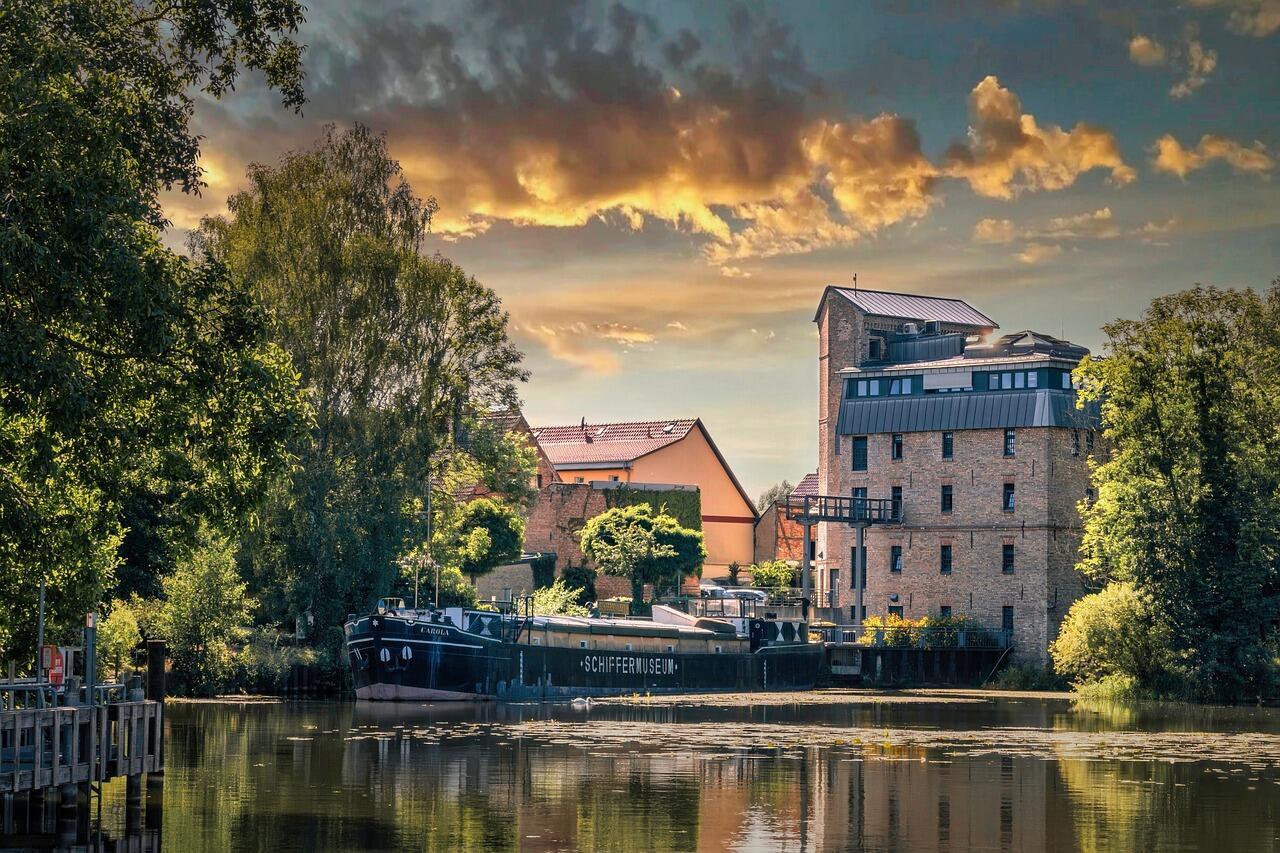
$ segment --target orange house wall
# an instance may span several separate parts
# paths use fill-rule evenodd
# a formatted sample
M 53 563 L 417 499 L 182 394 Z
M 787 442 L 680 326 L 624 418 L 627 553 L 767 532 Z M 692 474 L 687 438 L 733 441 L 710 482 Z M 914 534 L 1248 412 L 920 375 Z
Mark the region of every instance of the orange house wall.
M 573 483 L 581 476 L 585 482 L 610 480 L 611 476 L 618 476 L 620 482 L 695 485 L 700 489 L 704 534 L 708 555 L 704 568 L 703 578 L 724 577 L 729 563 L 736 561 L 745 568 L 753 562 L 755 514 L 752 507 L 742 496 L 701 431 L 695 428 L 683 439 L 634 461 L 631 469 L 558 469 L 562 482 Z M 716 517 L 738 519 L 734 521 L 708 520 Z

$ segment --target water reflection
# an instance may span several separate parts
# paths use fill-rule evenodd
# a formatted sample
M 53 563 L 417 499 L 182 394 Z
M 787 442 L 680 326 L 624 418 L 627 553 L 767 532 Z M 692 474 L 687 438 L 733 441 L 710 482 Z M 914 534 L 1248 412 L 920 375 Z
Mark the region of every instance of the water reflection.
M 866 851 L 1274 849 L 1280 841 L 1280 716 L 1275 712 L 1152 706 L 1126 710 L 1039 699 L 932 701 L 928 696 L 880 702 L 854 696 L 819 705 L 594 707 L 587 712 L 538 705 L 420 706 L 362 704 L 172 705 L 169 710 L 163 841 L 168 850 L 503 850 L 759 850 Z M 103 827 L 124 826 L 123 785 L 111 785 L 105 793 Z

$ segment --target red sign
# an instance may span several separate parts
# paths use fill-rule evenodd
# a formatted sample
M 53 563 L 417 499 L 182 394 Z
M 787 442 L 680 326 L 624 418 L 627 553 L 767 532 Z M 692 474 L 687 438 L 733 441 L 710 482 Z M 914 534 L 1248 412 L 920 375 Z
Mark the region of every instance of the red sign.
M 45 667 L 48 681 L 55 686 L 61 686 L 64 678 L 64 659 L 58 646 L 54 645 L 46 645 L 42 652 L 42 662 Z

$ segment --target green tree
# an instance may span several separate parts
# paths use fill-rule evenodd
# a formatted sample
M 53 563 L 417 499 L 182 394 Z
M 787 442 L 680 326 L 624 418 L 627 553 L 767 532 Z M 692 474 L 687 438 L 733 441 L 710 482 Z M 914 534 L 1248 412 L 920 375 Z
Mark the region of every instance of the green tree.
M 10 0 L 0 10 L 0 391 L 0 648 L 31 647 L 38 581 L 48 581 L 51 636 L 68 629 L 115 585 L 114 571 L 121 558 L 144 575 L 170 563 L 168 540 L 190 532 L 204 515 L 240 517 L 285 463 L 286 434 L 298 416 L 287 359 L 265 340 L 256 310 L 218 264 L 175 256 L 159 239 L 165 223 L 158 191 L 176 184 L 191 192 L 199 186 L 198 140 L 188 126 L 196 93 L 222 97 L 245 68 L 260 70 L 291 107 L 302 103 L 300 47 L 288 38 L 303 18 L 296 0 L 197 0 L 160 4 L 135 0 Z M 166 535 L 122 542 L 149 516 Z
M 1201 287 L 1155 300 L 1140 321 L 1121 320 L 1107 325 L 1107 357 L 1088 359 L 1078 369 L 1083 401 L 1100 401 L 1110 456 L 1094 468 L 1097 500 L 1085 508 L 1081 567 L 1094 581 L 1127 580 L 1151 604 L 1168 631 L 1174 662 L 1187 691 L 1199 698 L 1234 701 L 1256 696 L 1273 684 L 1277 618 L 1280 607 L 1280 400 L 1280 281 L 1263 294 Z
M 439 602 L 441 607 L 454 607 L 475 608 L 478 601 L 477 591 L 473 583 L 466 578 L 458 568 L 451 566 L 441 566 L 439 570 Z M 424 582 L 433 582 L 434 578 L 423 578 Z
M 1084 596 L 1072 605 L 1050 650 L 1055 670 L 1080 685 L 1118 678 L 1150 688 L 1160 687 L 1167 683 L 1169 658 L 1168 631 L 1157 617 L 1156 608 L 1130 583 L 1117 581 L 1107 584 L 1101 591 Z
M 96 640 L 98 672 L 101 676 L 114 679 L 119 677 L 132 664 L 132 655 L 141 640 L 141 633 L 137 615 L 128 601 L 117 600 L 112 603 L 109 613 L 99 621 Z
M 233 661 L 230 644 L 249 619 L 254 604 L 237 570 L 233 546 L 222 536 L 202 530 L 197 545 L 162 582 L 164 599 L 159 605 L 157 628 L 167 641 L 174 669 L 183 680 L 182 687 L 194 694 L 207 695 L 217 691 L 227 681 Z
M 776 502 L 784 499 L 791 493 L 794 487 L 786 479 L 770 487 L 760 494 L 757 500 L 757 509 L 761 512 L 763 512 Z
M 462 505 L 454 512 L 447 525 L 434 537 L 436 553 L 445 564 L 455 565 L 474 582 L 479 576 L 489 573 L 498 566 L 514 562 L 521 556 L 524 531 L 524 519 L 518 510 L 507 503 L 490 498 L 478 498 Z
M 632 612 L 638 612 L 642 605 L 645 584 L 652 584 L 657 592 L 677 588 L 687 575 L 700 575 L 706 555 L 702 532 L 682 527 L 672 516 L 655 512 L 647 504 L 638 505 L 610 509 L 589 520 L 581 531 L 580 542 L 583 554 L 607 574 L 627 578 L 632 586 Z
M 206 220 L 196 242 L 225 263 L 273 312 L 276 336 L 296 364 L 315 410 L 314 432 L 297 448 L 302 466 L 276 498 L 249 552 L 255 589 L 263 590 L 266 610 L 311 614 L 316 627 L 337 624 L 346 612 L 363 612 L 397 583 L 399 560 L 425 539 L 425 501 L 428 479 L 449 464 L 468 413 L 516 406 L 515 385 L 528 376 L 520 367 L 521 355 L 507 339 L 507 316 L 495 295 L 446 259 L 419 254 L 436 204 L 415 196 L 382 137 L 359 125 L 343 133 L 331 128 L 315 148 L 289 154 L 277 165 L 252 167 L 249 189 L 230 198 L 228 217 Z
M 783 560 L 775 560 L 754 564 L 751 568 L 752 582 L 754 586 L 778 592 L 790 588 L 793 584 L 797 571 L 796 567 Z

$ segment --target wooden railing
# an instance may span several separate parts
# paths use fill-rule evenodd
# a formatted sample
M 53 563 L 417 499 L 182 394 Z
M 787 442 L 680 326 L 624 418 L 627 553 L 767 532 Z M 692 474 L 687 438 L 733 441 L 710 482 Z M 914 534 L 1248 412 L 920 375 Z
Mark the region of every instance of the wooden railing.
M 70 783 L 99 782 L 118 776 L 130 776 L 162 770 L 162 703 L 143 700 L 92 706 L 80 705 L 44 708 L 33 708 L 0 712 L 0 793 L 14 793 Z

